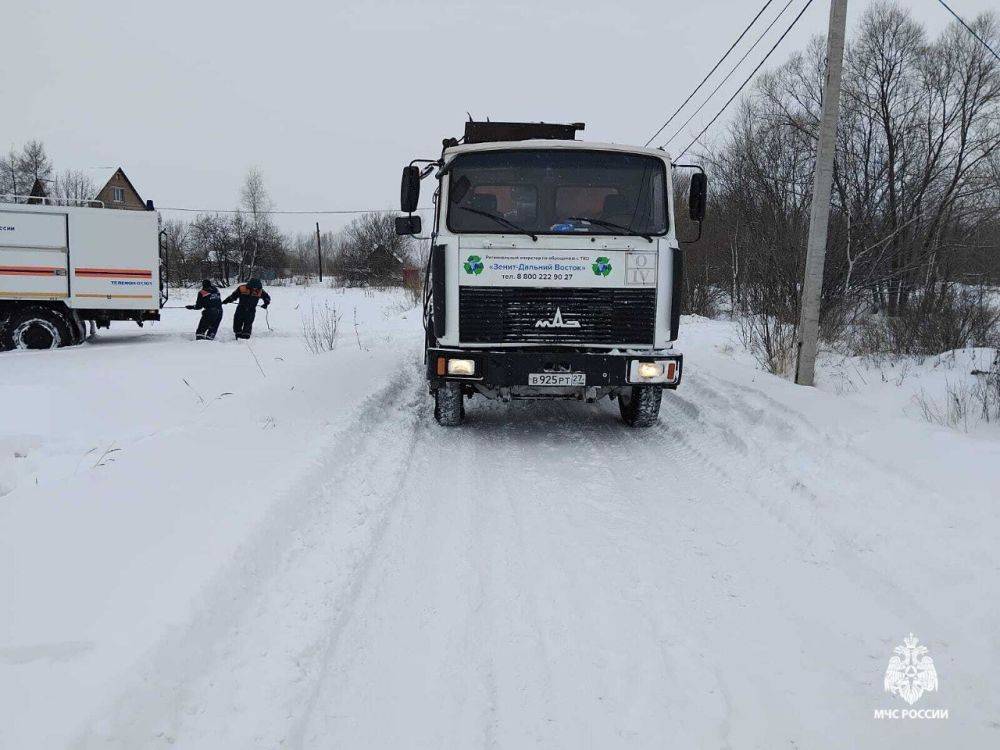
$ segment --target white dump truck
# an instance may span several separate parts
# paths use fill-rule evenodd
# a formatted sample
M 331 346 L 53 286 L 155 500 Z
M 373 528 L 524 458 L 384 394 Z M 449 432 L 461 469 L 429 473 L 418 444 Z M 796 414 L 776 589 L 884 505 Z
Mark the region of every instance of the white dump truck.
M 416 212 L 421 178 L 436 177 L 431 250 L 425 276 L 426 367 L 437 420 L 444 425 L 458 425 L 464 418 L 464 399 L 477 395 L 503 400 L 557 398 L 593 401 L 602 397 L 617 398 L 624 423 L 641 428 L 656 422 L 663 389 L 679 386 L 684 358 L 672 346 L 678 335 L 683 262 L 673 219 L 672 173 L 677 167 L 662 150 L 576 141 L 581 124 L 467 122 L 463 139 L 445 139 L 439 159 L 415 159 L 403 172 L 400 209 L 410 215 L 396 219 L 397 234 L 420 234 L 422 221 Z M 704 172 L 695 166 L 689 198 L 691 219 L 702 225 L 707 190 Z
M 160 242 L 160 218 L 150 202 L 146 211 L 111 210 L 91 205 L 55 205 L 46 198 L 44 203 L 0 203 L 0 349 L 47 349 L 81 342 L 85 338 L 88 323 L 105 328 L 113 321 L 133 321 L 139 324 L 159 319 L 159 312 L 166 299 L 166 282 Z

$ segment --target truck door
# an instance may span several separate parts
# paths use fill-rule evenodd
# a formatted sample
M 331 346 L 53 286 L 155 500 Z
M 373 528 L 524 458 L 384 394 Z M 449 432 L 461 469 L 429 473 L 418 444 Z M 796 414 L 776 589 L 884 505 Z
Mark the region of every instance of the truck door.
M 3 208 L 0 212 L 0 299 L 66 299 L 69 293 L 68 282 L 67 214 Z

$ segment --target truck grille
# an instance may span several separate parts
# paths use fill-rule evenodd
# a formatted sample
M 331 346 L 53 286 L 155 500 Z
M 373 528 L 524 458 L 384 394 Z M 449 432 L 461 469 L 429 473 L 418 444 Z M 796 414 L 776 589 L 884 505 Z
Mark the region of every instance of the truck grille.
M 654 288 L 546 288 L 461 286 L 459 290 L 459 330 L 461 343 L 533 343 L 550 342 L 563 344 L 653 345 L 656 316 L 656 293 Z

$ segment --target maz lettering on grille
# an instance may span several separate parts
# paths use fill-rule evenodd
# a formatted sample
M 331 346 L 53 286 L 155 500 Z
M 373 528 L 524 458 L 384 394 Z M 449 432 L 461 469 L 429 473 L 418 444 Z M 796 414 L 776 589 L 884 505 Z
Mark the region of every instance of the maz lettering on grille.
M 535 323 L 535 328 L 572 328 L 577 329 L 581 327 L 580 320 L 564 320 L 561 313 L 561 309 L 557 307 L 554 315 L 551 320 L 541 319 Z

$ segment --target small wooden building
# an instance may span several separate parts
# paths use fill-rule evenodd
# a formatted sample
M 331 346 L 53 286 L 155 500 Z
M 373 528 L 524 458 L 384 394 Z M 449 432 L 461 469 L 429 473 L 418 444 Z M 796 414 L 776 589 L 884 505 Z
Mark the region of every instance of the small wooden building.
M 117 167 L 94 180 L 96 184 L 103 185 L 94 196 L 95 200 L 101 201 L 104 208 L 128 210 L 146 210 L 146 204 L 130 180 L 121 167 Z

